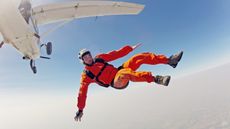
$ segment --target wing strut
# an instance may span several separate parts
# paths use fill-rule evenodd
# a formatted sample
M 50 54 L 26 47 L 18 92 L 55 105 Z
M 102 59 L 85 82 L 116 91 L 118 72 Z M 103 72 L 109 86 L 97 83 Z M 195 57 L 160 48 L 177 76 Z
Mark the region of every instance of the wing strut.
M 42 34 L 41 35 L 42 38 L 46 37 L 47 35 L 53 32 L 62 27 L 66 24 L 67 24 L 73 20 L 75 19 L 73 18 L 74 19 L 70 19 L 62 22 L 56 26 L 52 28 L 47 30 L 47 31 Z

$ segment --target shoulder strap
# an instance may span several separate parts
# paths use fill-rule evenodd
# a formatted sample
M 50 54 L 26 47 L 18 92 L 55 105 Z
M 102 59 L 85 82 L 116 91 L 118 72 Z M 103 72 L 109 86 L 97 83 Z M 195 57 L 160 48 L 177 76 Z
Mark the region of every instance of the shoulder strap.
M 88 70 L 84 70 L 84 71 L 89 78 L 94 79 L 95 77 L 95 76 L 92 72 Z
M 89 70 L 84 70 L 84 71 L 88 77 L 91 77 L 89 78 L 94 79 L 96 76 Z M 98 63 L 103 63 L 105 66 L 107 63 L 108 62 L 104 62 L 106 61 L 101 58 L 95 58 L 95 63 L 100 62 Z M 102 70 L 100 72 L 104 70 L 102 68 Z
M 99 62 L 100 63 L 104 63 L 104 64 L 108 62 L 105 62 L 105 60 L 101 58 L 95 58 L 95 63 Z

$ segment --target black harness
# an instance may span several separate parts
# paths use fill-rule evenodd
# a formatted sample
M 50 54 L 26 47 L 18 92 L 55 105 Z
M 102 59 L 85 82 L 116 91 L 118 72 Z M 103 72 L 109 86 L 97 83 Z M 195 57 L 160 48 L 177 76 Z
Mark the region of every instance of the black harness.
M 99 77 L 107 66 L 109 65 L 111 64 L 109 64 L 104 60 L 100 58 L 96 58 L 94 61 L 94 63 L 103 63 L 104 65 L 100 71 L 97 75 L 95 75 L 90 71 L 88 70 L 84 70 L 84 71 L 89 78 L 94 79 L 95 79 L 98 84 L 104 87 L 108 87 L 112 84 L 105 84 L 99 80 Z

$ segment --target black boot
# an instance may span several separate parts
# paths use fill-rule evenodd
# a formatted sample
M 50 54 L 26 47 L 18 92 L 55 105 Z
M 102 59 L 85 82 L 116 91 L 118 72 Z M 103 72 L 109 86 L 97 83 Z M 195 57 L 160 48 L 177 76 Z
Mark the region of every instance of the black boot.
M 0 47 L 1 49 L 4 44 L 3 40 L 0 44 Z
M 174 68 L 176 68 L 176 67 L 178 63 L 181 59 L 183 55 L 183 51 L 180 52 L 180 53 L 170 56 L 169 61 L 169 63 L 168 64 Z
M 160 84 L 166 86 L 168 86 L 169 83 L 171 78 L 170 76 L 161 76 L 157 75 L 155 78 L 155 83 Z

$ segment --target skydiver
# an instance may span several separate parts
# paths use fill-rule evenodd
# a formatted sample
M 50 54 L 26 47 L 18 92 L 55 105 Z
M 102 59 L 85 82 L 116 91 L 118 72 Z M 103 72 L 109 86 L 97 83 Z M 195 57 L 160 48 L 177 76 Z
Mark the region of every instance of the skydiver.
M 169 65 L 175 69 L 181 59 L 183 54 L 183 50 L 177 54 L 173 55 L 168 58 L 164 55 L 159 55 L 149 52 L 137 54 L 132 57 L 127 61 L 123 63 L 118 69 L 108 62 L 113 61 L 126 55 L 141 45 L 142 44 L 138 44 L 133 46 L 125 46 L 119 50 L 101 54 L 97 55 L 93 58 L 90 51 L 83 49 L 79 52 L 78 56 L 80 60 L 85 66 L 84 72 L 82 72 L 79 92 L 78 97 L 78 105 L 77 103 L 78 110 L 74 119 L 80 122 L 83 115 L 83 110 L 85 106 L 88 88 L 91 83 L 96 83 L 101 86 L 108 88 L 110 86 L 116 89 L 123 89 L 127 87 L 130 81 L 135 82 L 145 82 L 149 83 L 154 82 L 164 86 L 168 86 L 171 76 L 164 76 L 158 75 L 154 76 L 151 72 L 145 71 L 137 71 L 138 68 L 143 64 L 155 65 L 160 64 L 164 64 Z

